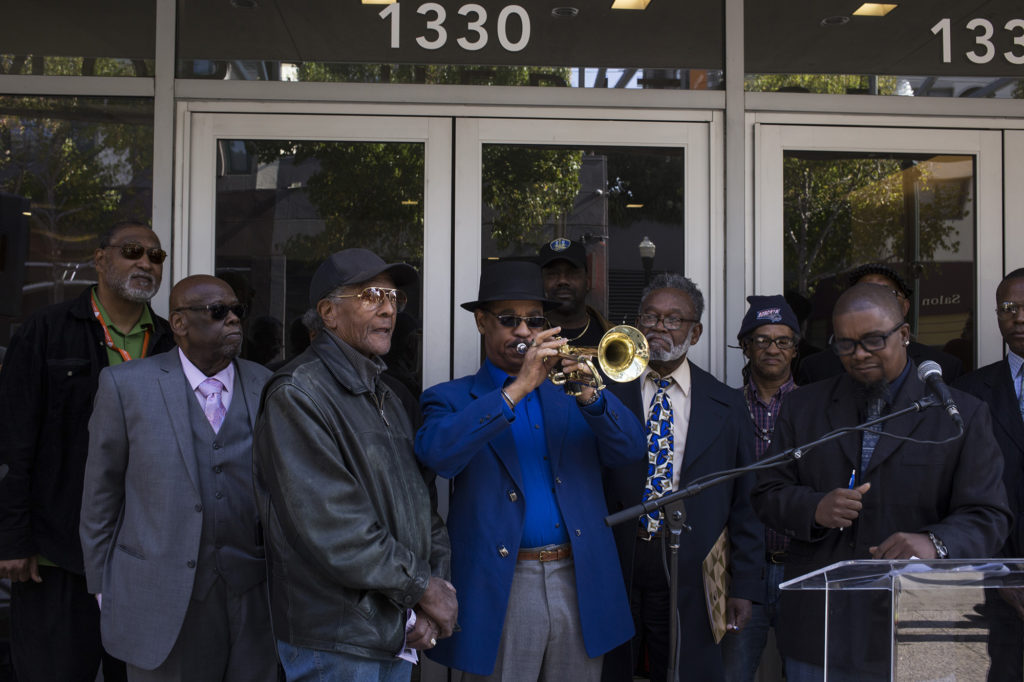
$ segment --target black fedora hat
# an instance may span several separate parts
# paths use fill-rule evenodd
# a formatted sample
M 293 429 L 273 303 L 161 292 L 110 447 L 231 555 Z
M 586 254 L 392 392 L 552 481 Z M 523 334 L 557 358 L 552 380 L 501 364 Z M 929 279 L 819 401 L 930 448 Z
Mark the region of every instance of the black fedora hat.
M 481 272 L 477 300 L 460 304 L 465 310 L 473 311 L 487 303 L 498 301 L 523 300 L 541 302 L 545 310 L 556 307 L 560 303 L 546 299 L 544 293 L 541 269 L 535 262 L 522 260 L 501 260 L 487 262 Z

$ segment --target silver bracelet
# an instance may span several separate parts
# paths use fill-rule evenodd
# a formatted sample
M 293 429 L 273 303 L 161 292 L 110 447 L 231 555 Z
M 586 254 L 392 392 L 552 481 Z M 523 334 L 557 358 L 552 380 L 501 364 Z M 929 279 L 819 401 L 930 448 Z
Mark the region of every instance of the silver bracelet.
M 509 409 L 514 410 L 514 403 L 503 387 L 500 391 L 502 396 L 508 405 Z

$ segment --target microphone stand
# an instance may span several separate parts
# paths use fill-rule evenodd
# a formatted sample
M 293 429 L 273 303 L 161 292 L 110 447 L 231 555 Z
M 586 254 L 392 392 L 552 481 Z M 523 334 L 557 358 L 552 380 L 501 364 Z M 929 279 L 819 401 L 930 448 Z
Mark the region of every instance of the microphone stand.
M 610 527 L 638 518 L 652 511 L 663 509 L 664 523 L 668 531 L 670 601 L 674 615 L 670 620 L 670 644 L 667 677 L 668 682 L 675 682 L 676 676 L 678 650 L 678 552 L 683 528 L 689 529 L 684 503 L 685 499 L 696 495 L 705 489 L 758 470 L 777 467 L 800 459 L 813 448 L 836 439 L 851 432 L 868 430 L 874 426 L 907 414 L 919 412 L 942 403 L 933 396 L 928 395 L 904 408 L 858 425 L 834 430 L 811 442 L 788 449 L 773 456 L 743 467 L 721 471 L 698 478 L 686 487 L 664 496 L 641 503 L 607 516 L 604 523 Z M 959 427 L 961 436 L 965 430 Z

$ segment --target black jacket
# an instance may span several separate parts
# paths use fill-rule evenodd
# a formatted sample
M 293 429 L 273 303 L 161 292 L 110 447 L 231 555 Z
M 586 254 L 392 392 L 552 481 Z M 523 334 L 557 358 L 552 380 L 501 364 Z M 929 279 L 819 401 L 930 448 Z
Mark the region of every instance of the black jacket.
M 38 553 L 67 570 L 83 574 L 83 561 L 78 532 L 80 508 L 88 446 L 88 426 L 100 371 L 109 364 L 102 330 L 91 309 L 91 287 L 75 299 L 43 308 L 28 319 L 10 340 L 0 378 L 0 462 L 10 468 L 0 483 L 0 560 L 27 558 Z M 175 345 L 169 324 L 150 310 L 155 325 L 146 356 L 170 350 Z
M 952 392 L 967 428 L 964 436 L 943 444 L 917 443 L 891 436 L 938 442 L 957 434 L 952 422 L 940 408 L 907 414 L 887 422 L 865 472 L 860 469 L 861 436 L 857 431 L 806 451 L 800 459 L 780 467 L 760 470 L 751 498 L 761 521 L 791 537 L 784 573 L 786 581 L 839 561 L 871 559 L 869 550 L 896 532 L 923 533 L 931 531 L 945 543 L 951 559 L 990 557 L 1003 545 L 1012 519 L 1002 480 L 1002 458 L 992 432 L 992 422 L 987 406 L 955 388 Z M 846 373 L 796 390 L 784 400 L 775 429 L 770 455 L 806 443 L 836 429 L 864 422 L 856 382 Z M 841 659 L 848 668 L 875 673 L 888 665 L 888 627 L 887 622 L 888 594 L 881 605 L 863 591 L 849 590 L 850 600 L 840 607 L 849 611 L 846 645 L 853 660 Z M 823 649 L 823 596 L 819 590 L 783 590 L 780 604 L 779 647 L 783 655 L 820 665 Z M 832 489 L 846 486 L 853 469 L 856 484 L 871 483 L 858 518 L 844 531 L 819 527 L 813 519 L 819 501 Z M 913 366 L 893 400 L 892 411 L 899 411 L 928 392 Z
M 265 535 L 272 619 L 275 637 L 296 646 L 342 652 L 366 658 L 389 661 L 403 645 L 406 610 L 417 604 L 431 576 L 450 577 L 450 550 L 447 533 L 437 511 L 433 477 L 420 469 L 413 452 L 415 403 L 402 400 L 405 389 L 395 380 L 356 367 L 326 331 L 315 338 L 309 348 L 273 376 L 264 389 L 254 437 L 253 460 L 257 503 Z
M 1020 514 L 1024 506 L 1024 420 L 1021 415 L 1008 361 L 1004 359 L 962 376 L 956 381 L 955 386 L 987 403 L 992 414 L 993 432 L 1002 452 L 1004 461 L 1003 477 L 1011 509 L 1014 513 L 1014 520 L 1009 537 L 1003 551 L 1003 556 L 1016 557 L 1024 555 L 1024 528 L 1020 521 Z

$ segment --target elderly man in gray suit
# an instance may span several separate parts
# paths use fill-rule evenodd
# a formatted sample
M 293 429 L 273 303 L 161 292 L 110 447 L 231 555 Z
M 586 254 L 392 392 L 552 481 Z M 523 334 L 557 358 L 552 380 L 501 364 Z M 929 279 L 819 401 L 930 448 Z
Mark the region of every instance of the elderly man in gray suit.
M 90 435 L 80 526 L 88 588 L 100 600 L 102 640 L 107 650 L 128 664 L 128 680 L 197 682 L 230 680 L 252 682 L 276 680 L 277 666 L 265 587 L 264 553 L 259 534 L 251 478 L 251 436 L 262 387 L 271 374 L 264 367 L 236 358 L 242 343 L 241 319 L 246 311 L 225 281 L 199 274 L 182 280 L 172 289 L 170 323 L 179 349 L 102 371 L 89 429 Z

